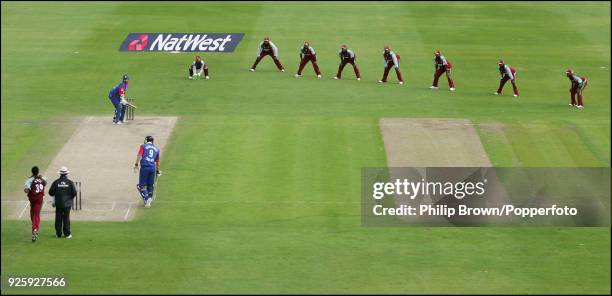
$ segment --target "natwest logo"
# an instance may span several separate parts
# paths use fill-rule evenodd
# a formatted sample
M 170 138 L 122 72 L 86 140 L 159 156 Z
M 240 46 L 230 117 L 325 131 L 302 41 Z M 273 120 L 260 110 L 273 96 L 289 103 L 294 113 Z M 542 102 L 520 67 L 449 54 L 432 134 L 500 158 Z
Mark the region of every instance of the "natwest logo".
M 140 51 L 144 49 L 148 44 L 148 39 L 149 35 L 147 34 L 143 34 L 139 36 L 138 37 L 138 38 L 128 43 L 128 51 Z
M 118 51 L 151 51 L 174 52 L 233 52 L 245 33 L 129 33 L 121 45 Z

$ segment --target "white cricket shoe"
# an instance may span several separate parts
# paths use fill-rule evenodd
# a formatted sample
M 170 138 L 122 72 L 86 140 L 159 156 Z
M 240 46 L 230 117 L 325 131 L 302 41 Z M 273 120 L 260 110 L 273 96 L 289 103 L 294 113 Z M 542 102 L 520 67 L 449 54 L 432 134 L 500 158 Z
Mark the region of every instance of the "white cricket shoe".
M 405 82 L 401 81 L 400 80 L 399 85 L 403 85 L 404 83 Z
M 151 206 L 152 198 L 148 198 L 145 203 L 145 208 L 150 208 Z
M 282 69 L 279 71 L 284 72 L 285 72 L 285 69 Z
M 497 92 L 492 93 L 495 95 L 499 95 L 499 93 Z
M 580 105 L 575 106 L 579 109 L 583 109 L 584 107 L 581 105 Z
M 385 83 L 381 80 L 379 80 L 378 83 Z
M 298 78 L 302 75 L 299 74 L 295 74 L 295 77 Z
M 317 78 L 321 78 L 322 76 L 321 75 L 317 75 Z
M 124 124 L 120 121 L 113 123 L 116 125 L 120 125 Z
M 362 78 L 357 78 L 357 81 L 360 81 L 361 79 Z
M 514 97 L 518 97 L 518 95 L 514 94 Z
M 64 238 L 68 239 L 72 239 L 72 234 L 69 235 Z
M 255 69 L 251 68 L 250 70 L 251 72 L 255 72 Z
M 567 104 L 571 107 L 574 107 L 574 105 L 570 103 L 571 104 Z
M 437 90 L 439 88 L 435 86 L 430 86 L 430 89 L 435 90 Z
M 208 76 L 206 76 L 205 79 L 207 79 L 207 80 L 211 78 Z
M 339 78 L 338 77 L 334 77 L 333 79 L 338 80 Z
M 450 91 L 455 91 L 455 90 L 454 86 L 453 88 L 450 88 Z

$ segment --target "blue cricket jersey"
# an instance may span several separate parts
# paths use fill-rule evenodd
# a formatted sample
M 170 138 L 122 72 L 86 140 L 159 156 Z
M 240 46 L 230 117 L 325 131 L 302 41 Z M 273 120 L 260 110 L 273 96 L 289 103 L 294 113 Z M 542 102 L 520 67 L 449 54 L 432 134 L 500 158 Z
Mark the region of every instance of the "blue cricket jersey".
M 158 148 L 154 145 L 151 143 L 145 143 L 140 146 L 139 153 L 142 157 L 140 163 L 141 168 L 151 168 L 155 169 L 156 167 L 156 162 L 159 162 L 159 156 L 160 152 Z
M 119 100 L 122 94 L 123 94 L 127 91 L 128 87 L 128 84 L 124 82 L 121 82 L 111 89 L 108 96 L 110 100 Z

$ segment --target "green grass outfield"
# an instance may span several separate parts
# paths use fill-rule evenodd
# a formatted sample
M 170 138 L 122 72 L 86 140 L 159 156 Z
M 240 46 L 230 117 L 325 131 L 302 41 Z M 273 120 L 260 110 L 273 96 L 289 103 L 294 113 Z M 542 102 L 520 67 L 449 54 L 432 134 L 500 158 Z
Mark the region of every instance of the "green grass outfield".
M 106 93 L 126 71 L 131 77 L 129 96 L 137 98 L 139 113 L 181 116 L 170 142 L 162 154 L 164 175 L 159 184 L 159 202 L 131 223 L 73 223 L 74 240 L 53 240 L 52 221 L 44 221 L 40 242 L 29 242 L 29 223 L 2 220 L 2 275 L 68 275 L 70 288 L 54 293 L 293 293 L 610 293 L 610 228 L 365 228 L 360 226 L 360 168 L 387 164 L 377 122 L 380 117 L 465 117 L 476 123 L 500 123 L 506 127 L 498 130 L 478 129 L 483 143 L 494 166 L 610 166 L 610 2 L 550 3 L 197 3 L 141 3 L 119 2 L 84 3 L 2 2 L 2 194 L 16 191 L 34 163 L 45 167 L 70 135 L 76 116 L 113 115 Z M 210 81 L 188 81 L 185 74 L 193 54 L 117 52 L 128 32 L 244 32 L 246 36 L 233 54 L 202 54 L 212 71 Z M 433 50 L 439 47 L 453 63 L 457 92 L 448 92 L 443 78 L 440 91 L 429 91 L 433 70 Z M 376 84 L 382 73 L 382 47 L 387 44 L 401 54 L 405 86 Z M 278 73 L 267 57 L 254 73 L 248 72 L 261 37 L 269 34 L 277 45 L 288 72 Z M 498 82 L 497 61 L 501 57 L 517 68 L 521 98 L 514 99 L 506 86 L 504 97 L 492 96 Z M 569 67 L 589 78 L 584 111 L 569 109 L 569 82 L 562 72 Z M 336 52 L 342 42 L 354 49 L 364 78 L 358 83 L 348 67 L 341 82 L 333 80 L 338 61 Z M 316 79 L 309 65 L 300 80 L 293 78 L 298 62 L 298 49 L 306 38 L 317 51 L 324 79 Z

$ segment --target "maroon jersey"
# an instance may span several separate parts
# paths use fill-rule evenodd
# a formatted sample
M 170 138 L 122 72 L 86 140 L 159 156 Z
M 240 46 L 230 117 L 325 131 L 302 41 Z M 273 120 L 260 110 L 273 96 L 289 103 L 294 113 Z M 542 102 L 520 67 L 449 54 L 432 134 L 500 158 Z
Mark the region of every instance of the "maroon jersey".
M 261 50 L 264 51 L 272 51 L 273 49 L 272 44 L 271 46 L 270 42 L 262 42 L 261 46 Z
M 516 71 L 515 68 L 509 66 L 504 64 L 505 65 L 500 65 L 499 68 L 500 74 L 502 78 L 505 76 L 506 76 L 511 79 L 514 79 L 516 75 Z
M 384 52 L 383 55 L 384 59 L 387 63 L 394 62 L 394 61 L 393 57 L 395 56 L 398 62 L 400 59 L 400 55 L 392 51 L 390 52 Z
M 386 53 L 386 51 L 383 55 L 384 59 L 387 63 L 392 62 L 392 57 L 390 53 Z
M 386 52 L 388 51 L 383 51 L 384 66 L 387 67 L 390 65 L 394 66 L 397 69 L 399 69 L 399 65 L 400 57 L 399 55 L 392 51 Z
M 311 57 L 315 55 L 316 55 L 316 53 L 314 49 L 311 47 L 309 46 L 305 48 L 303 46 L 300 50 L 300 55 L 304 57 Z
M 195 60 L 192 64 L 192 68 L 194 65 L 197 70 L 202 69 L 205 64 L 203 60 L 197 61 L 199 60 Z
M 340 50 L 339 55 L 341 61 L 344 62 L 354 61 L 355 57 L 356 57 L 353 51 L 349 49 L 345 50 Z
M 41 176 L 39 175 L 28 179 L 29 185 L 29 187 L 28 198 L 32 199 L 36 199 L 43 198 L 45 190 L 45 188 L 47 184 L 46 180 Z
M 573 74 L 568 77 L 571 82 L 576 85 L 580 85 L 584 83 L 585 80 L 586 82 L 586 77 L 583 77 Z
M 452 68 L 452 64 L 442 55 L 438 55 L 440 56 L 435 56 L 434 62 L 436 66 L 437 69 L 448 69 Z

